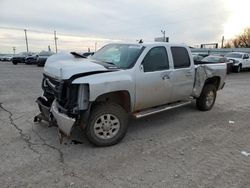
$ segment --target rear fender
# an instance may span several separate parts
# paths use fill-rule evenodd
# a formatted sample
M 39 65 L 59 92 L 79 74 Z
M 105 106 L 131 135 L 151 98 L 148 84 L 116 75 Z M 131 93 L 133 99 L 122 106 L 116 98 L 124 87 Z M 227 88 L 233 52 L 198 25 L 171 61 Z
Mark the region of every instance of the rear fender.
M 205 84 L 213 84 L 216 86 L 217 90 L 222 89 L 222 88 L 224 84 L 224 80 L 226 76 L 226 67 L 223 71 L 223 69 L 220 70 L 209 66 L 203 65 L 202 66 L 198 66 L 196 69 L 196 74 L 195 79 L 193 92 L 192 96 L 196 98 L 199 97 L 202 91 Z

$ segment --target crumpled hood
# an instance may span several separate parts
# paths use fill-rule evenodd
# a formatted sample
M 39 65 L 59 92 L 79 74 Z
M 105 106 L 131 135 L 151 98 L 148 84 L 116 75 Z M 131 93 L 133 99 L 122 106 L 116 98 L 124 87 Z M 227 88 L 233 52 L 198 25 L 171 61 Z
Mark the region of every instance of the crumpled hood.
M 78 58 L 73 55 L 69 53 L 59 53 L 49 57 L 46 62 L 44 69 L 44 73 L 47 75 L 57 79 L 61 79 L 63 80 L 68 79 L 72 76 L 76 74 L 89 72 L 96 71 L 103 71 L 107 70 L 105 67 L 99 64 L 93 62 L 89 59 L 85 58 Z

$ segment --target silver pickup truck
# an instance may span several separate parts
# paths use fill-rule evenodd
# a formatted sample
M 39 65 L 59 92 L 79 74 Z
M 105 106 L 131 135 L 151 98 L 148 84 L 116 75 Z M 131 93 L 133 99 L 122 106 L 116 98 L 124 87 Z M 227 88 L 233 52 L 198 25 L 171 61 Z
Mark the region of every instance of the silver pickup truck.
M 143 43 L 141 44 L 109 44 L 103 47 L 92 56 L 87 58 L 77 53 L 59 54 L 51 56 L 47 61 L 45 65 L 42 86 L 44 92 L 42 97 L 37 98 L 37 102 L 41 113 L 33 119 L 37 122 L 43 120 L 47 121 L 58 126 L 60 137 L 69 136 L 73 127 L 78 125 L 83 128 L 89 141 L 95 145 L 100 146 L 109 146 L 118 143 L 125 135 L 127 130 L 129 117 L 140 118 L 160 112 L 189 104 L 195 99 L 197 108 L 202 111 L 207 111 L 211 109 L 215 102 L 217 91 L 223 88 L 225 83 L 226 71 L 226 64 L 222 63 L 218 64 L 212 64 L 194 65 L 190 50 L 187 46 L 165 43 Z

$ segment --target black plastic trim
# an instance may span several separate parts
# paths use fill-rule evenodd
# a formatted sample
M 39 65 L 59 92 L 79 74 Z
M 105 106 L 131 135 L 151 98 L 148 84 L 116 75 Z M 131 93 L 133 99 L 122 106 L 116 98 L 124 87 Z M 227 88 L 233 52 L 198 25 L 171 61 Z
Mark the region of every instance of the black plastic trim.
M 83 73 L 76 74 L 72 76 L 67 80 L 64 81 L 67 82 L 69 84 L 70 84 L 76 79 L 82 77 L 93 75 L 103 73 L 105 73 L 117 71 L 118 70 L 105 70 L 101 71 L 95 71 Z

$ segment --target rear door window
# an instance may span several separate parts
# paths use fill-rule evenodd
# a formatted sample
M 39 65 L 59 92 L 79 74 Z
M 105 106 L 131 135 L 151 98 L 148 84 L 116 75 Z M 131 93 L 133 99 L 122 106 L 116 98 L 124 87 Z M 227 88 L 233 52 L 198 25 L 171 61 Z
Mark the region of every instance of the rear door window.
M 191 64 L 190 61 L 189 55 L 187 49 L 183 47 L 171 47 L 172 57 L 173 57 L 174 67 L 175 69 L 186 68 L 190 67 Z

